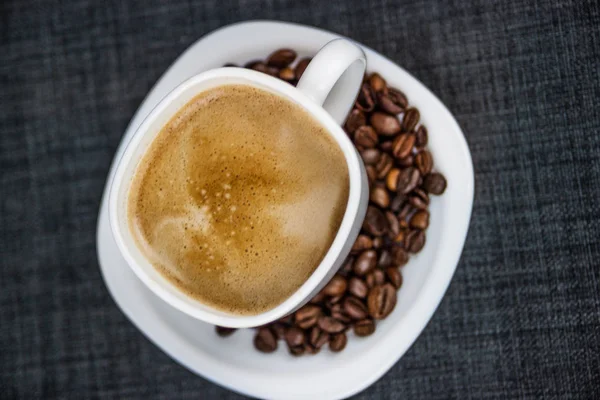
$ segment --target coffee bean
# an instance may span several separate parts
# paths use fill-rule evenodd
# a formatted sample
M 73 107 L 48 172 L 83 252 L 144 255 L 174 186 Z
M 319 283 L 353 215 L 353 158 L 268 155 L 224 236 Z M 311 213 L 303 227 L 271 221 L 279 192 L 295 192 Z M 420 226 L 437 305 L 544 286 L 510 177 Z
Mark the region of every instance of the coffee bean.
M 302 344 L 301 346 L 291 347 L 288 346 L 288 349 L 291 355 L 296 356 L 300 356 L 304 354 L 305 352 L 305 348 Z
M 406 250 L 412 253 L 415 253 L 421 250 L 424 245 L 425 239 L 425 235 L 422 230 L 414 229 L 407 234 L 404 247 Z
M 309 344 L 305 344 L 304 347 L 304 353 L 307 354 L 313 355 L 319 353 L 320 351 L 320 349 L 316 348 Z
M 378 73 L 373 73 L 369 78 L 369 83 L 372 88 L 375 92 L 380 92 L 387 91 L 387 87 L 386 82 Z
M 339 352 L 343 350 L 346 346 L 347 342 L 347 337 L 345 333 L 338 333 L 340 334 L 332 335 L 330 339 L 329 346 L 330 350 L 334 352 Z
M 269 325 L 269 326 L 277 339 L 284 339 L 287 328 L 286 325 L 280 322 L 274 322 L 270 324 Z
M 320 292 L 312 298 L 309 302 L 311 304 L 320 305 L 325 300 L 326 296 L 324 293 Z
M 386 269 L 386 275 L 388 279 L 388 280 L 397 290 L 401 287 L 403 280 L 401 272 L 399 271 L 397 267 L 389 267 L 387 268 Z
M 385 136 L 390 136 L 399 133 L 401 129 L 401 125 L 398 119 L 394 116 L 381 112 L 374 112 L 370 118 L 370 122 L 378 134 Z
M 398 179 L 400 174 L 400 170 L 396 168 L 392 168 L 388 173 L 386 177 L 386 185 L 389 190 L 393 192 L 396 192 L 398 187 Z
M 405 113 L 403 119 L 402 124 L 402 128 L 405 132 L 409 132 L 413 130 L 419 121 L 420 117 L 420 115 L 419 111 L 415 108 L 408 108 Z
M 425 176 L 431 172 L 433 165 L 433 160 L 432 156 L 430 152 L 425 150 L 418 153 L 415 157 L 415 165 L 419 170 L 422 176 Z
M 341 322 L 345 324 L 349 324 L 352 320 L 345 312 L 341 303 L 337 303 L 331 307 L 330 313 L 332 317 Z
M 390 204 L 390 208 L 393 212 L 397 212 L 401 209 L 404 204 L 406 200 L 406 198 L 403 194 L 399 193 L 392 199 L 392 200 Z M 397 188 L 397 177 L 396 179 L 396 190 Z M 399 175 L 399 171 L 398 169 L 398 173 Z
M 338 295 L 340 296 L 335 296 L 326 298 L 325 303 L 326 308 L 330 309 L 334 308 L 335 305 L 340 302 L 340 301 L 343 297 L 343 295 Z
M 415 193 L 409 197 L 409 204 L 416 209 L 425 210 L 427 209 L 429 202 L 429 198 L 427 194 L 425 192 L 418 188 L 416 188 L 413 193 Z
M 413 165 L 414 163 L 414 156 L 411 154 L 409 154 L 409 155 L 403 158 L 397 160 L 397 164 L 402 167 L 409 167 Z
M 356 336 L 361 337 L 365 337 L 370 335 L 374 333 L 375 329 L 375 322 L 371 319 L 364 319 L 355 323 L 353 329 Z
M 360 126 L 364 126 L 366 123 L 366 118 L 364 114 L 361 110 L 354 108 L 350 113 L 347 119 L 345 124 L 345 128 L 348 133 L 352 133 L 356 131 Z
M 277 348 L 277 341 L 272 331 L 267 327 L 262 327 L 258 329 L 258 330 L 254 338 L 254 345 L 256 349 L 260 351 L 265 353 L 269 353 L 274 352 Z
M 389 93 L 378 93 L 378 104 L 380 108 L 388 113 L 393 115 L 401 113 L 405 109 L 394 102 L 394 100 Z
M 323 291 L 326 295 L 334 297 L 340 296 L 344 294 L 347 288 L 347 283 L 346 279 L 339 275 L 335 275 L 323 289 Z
M 380 268 L 384 268 L 387 267 L 391 265 L 393 260 L 391 253 L 389 250 L 382 250 L 380 254 L 378 260 L 378 264 L 376 265 Z
M 332 317 L 326 316 L 321 316 L 318 321 L 318 326 L 324 331 L 328 333 L 338 333 L 343 331 L 347 327 L 342 322 Z
M 398 178 L 397 190 L 403 194 L 407 194 L 413 190 L 417 185 L 420 178 L 419 170 L 413 167 L 409 167 L 401 171 Z
M 321 307 L 311 304 L 307 304 L 295 312 L 295 321 L 296 325 L 303 329 L 308 329 L 316 324 L 321 314 Z
M 422 125 L 420 125 L 415 134 L 416 136 L 416 140 L 415 144 L 418 148 L 422 148 L 426 146 L 428 142 L 428 133 L 426 128 Z
M 400 227 L 399 222 L 395 214 L 391 212 L 387 211 L 385 214 L 388 224 L 389 227 L 388 234 L 391 235 L 391 238 L 395 237 L 399 232 L 400 231 Z
M 408 262 L 409 258 L 407 251 L 403 248 L 397 246 L 392 248 L 391 252 L 393 261 L 392 260 L 392 265 L 396 266 L 397 267 L 403 266 Z
M 295 73 L 293 69 L 289 67 L 285 67 L 279 71 L 279 75 L 278 75 L 280 79 L 290 82 L 294 80 L 295 80 Z
M 297 55 L 295 51 L 290 49 L 279 49 L 271 54 L 267 59 L 267 65 L 278 68 L 282 68 L 286 67 L 292 63 L 295 59 Z
M 395 158 L 402 159 L 410 155 L 415 142 L 415 137 L 413 134 L 405 133 L 406 134 L 401 134 L 396 137 L 393 142 L 393 147 L 392 151 Z
M 320 349 L 323 345 L 329 341 L 329 334 L 317 326 L 316 326 L 311 329 L 309 337 L 309 341 L 312 346 L 318 349 Z
M 364 298 L 367 296 L 368 292 L 368 287 L 364 281 L 357 277 L 352 277 L 349 282 L 349 286 L 348 291 L 353 295 L 359 298 Z
M 276 321 L 286 325 L 292 324 L 294 319 L 294 314 L 289 314 L 287 315 L 282 317 Z
M 372 288 L 385 282 L 385 276 L 384 272 L 380 269 L 375 269 L 372 271 L 367 275 L 365 280 L 369 288 Z
M 369 236 L 362 234 L 357 237 L 357 238 L 351 250 L 351 252 L 356 253 L 364 251 L 372 248 L 372 240 Z
M 302 58 L 297 64 L 295 68 L 295 78 L 299 81 L 301 77 L 309 64 L 311 60 L 311 58 Z
M 293 347 L 299 346 L 304 344 L 305 338 L 304 331 L 297 327 L 293 326 L 289 328 L 285 334 L 285 340 L 288 345 L 288 346 Z
M 370 272 L 376 266 L 377 262 L 377 252 L 374 250 L 367 250 L 359 255 L 354 264 L 353 270 L 355 274 L 359 276 L 363 276 Z
M 388 208 L 390 201 L 390 197 L 388 192 L 383 185 L 375 184 L 370 192 L 370 201 L 381 208 Z
M 382 151 L 388 153 L 386 154 L 390 154 L 392 153 L 392 149 L 393 141 L 389 140 L 385 141 L 383 141 L 379 143 L 379 149 Z M 384 138 L 386 137 L 382 137 L 380 138 Z
M 431 173 L 424 178 L 423 184 L 423 188 L 428 192 L 435 195 L 441 195 L 445 191 L 447 184 L 445 177 L 439 173 Z
M 422 230 L 426 229 L 429 225 L 429 212 L 425 210 L 419 210 L 411 217 L 409 225 L 413 228 L 419 229 Z
M 374 165 L 379 161 L 380 155 L 381 154 L 379 150 L 374 148 L 368 148 L 370 149 L 366 149 L 361 152 L 361 158 L 362 158 L 365 165 Z
M 397 299 L 396 294 L 396 289 L 391 284 L 387 283 L 386 284 L 374 286 L 370 291 L 367 300 L 369 314 L 375 319 L 382 319 L 388 316 L 392 312 L 395 307 Z
M 405 238 L 407 233 L 406 229 L 403 229 L 401 228 L 398 233 L 393 239 L 394 242 L 400 245 L 403 245 L 405 241 Z
M 372 165 L 368 165 L 365 167 L 369 184 L 372 184 L 377 178 L 377 173 L 375 167 L 372 166 Z
M 352 271 L 354 259 L 353 257 L 349 256 L 345 261 L 340 269 L 339 268 L 338 274 L 345 276 L 349 274 Z
M 385 234 L 388 229 L 388 225 L 387 220 L 383 213 L 376 207 L 372 206 L 368 206 L 364 222 L 363 223 L 363 229 L 368 233 L 374 236 L 380 236 Z
M 371 112 L 375 107 L 376 99 L 374 91 L 368 83 L 363 83 L 359 92 L 356 102 L 355 106 L 360 110 L 366 112 Z
M 215 326 L 215 330 L 217 334 L 218 335 L 222 337 L 226 337 L 231 335 L 232 334 L 236 331 L 236 328 L 231 328 L 219 326 Z
M 368 314 L 368 310 L 365 304 L 358 298 L 351 296 L 345 298 L 342 304 L 344 312 L 352 319 L 356 320 L 360 320 L 366 318 Z
M 357 146 L 361 146 L 365 148 L 372 148 L 376 146 L 378 142 L 378 136 L 373 127 L 367 125 L 363 125 L 357 129 L 354 133 L 354 141 Z
M 383 238 L 381 237 L 375 237 L 373 240 L 373 248 L 378 250 L 382 248 L 384 243 L 383 242 Z
M 377 172 L 377 178 L 379 179 L 383 179 L 393 167 L 393 160 L 390 155 L 386 153 L 382 153 L 379 160 L 375 166 L 375 168 Z

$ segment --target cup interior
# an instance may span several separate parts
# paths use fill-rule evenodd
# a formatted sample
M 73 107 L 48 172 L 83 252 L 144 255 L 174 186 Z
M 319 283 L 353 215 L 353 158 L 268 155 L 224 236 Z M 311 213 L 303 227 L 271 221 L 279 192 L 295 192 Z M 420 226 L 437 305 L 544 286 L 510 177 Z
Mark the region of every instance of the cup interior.
M 347 255 L 359 231 L 366 210 L 368 193 L 366 174 L 357 152 L 343 130 L 320 105 L 315 103 L 291 85 L 261 73 L 235 68 L 221 68 L 197 75 L 184 82 L 164 98 L 151 112 L 132 137 L 119 161 L 109 194 L 109 216 L 111 228 L 120 251 L 136 275 L 157 295 L 172 306 L 196 318 L 214 324 L 233 327 L 248 327 L 261 325 L 277 319 L 295 310 L 315 295 L 337 270 Z M 349 195 L 344 216 L 330 249 L 308 280 L 292 295 L 277 307 L 257 315 L 238 315 L 227 313 L 204 304 L 182 292 L 157 271 L 138 247 L 128 225 L 127 210 L 127 201 L 130 185 L 137 167 L 148 147 L 171 118 L 194 97 L 206 90 L 228 84 L 247 84 L 271 92 L 300 106 L 310 113 L 331 135 L 344 153 L 349 175 Z

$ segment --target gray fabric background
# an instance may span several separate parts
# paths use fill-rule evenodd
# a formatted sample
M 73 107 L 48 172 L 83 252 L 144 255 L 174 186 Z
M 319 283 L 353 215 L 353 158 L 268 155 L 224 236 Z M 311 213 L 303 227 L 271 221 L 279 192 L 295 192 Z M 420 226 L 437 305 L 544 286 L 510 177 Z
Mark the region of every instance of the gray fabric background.
M 484 1 L 294 0 L 120 1 L 3 1 L 0 8 L 0 398 L 209 398 L 238 399 L 237 395 L 216 386 L 177 365 L 145 339 L 116 308 L 101 280 L 95 252 L 95 226 L 101 193 L 111 158 L 130 118 L 153 83 L 186 47 L 213 29 L 237 21 L 260 18 L 293 21 L 329 29 L 354 38 L 395 60 L 431 88 L 456 116 L 470 143 L 476 174 L 476 191 L 472 222 L 464 253 L 448 292 L 433 319 L 411 349 L 380 381 L 356 397 L 360 399 L 411 399 L 600 398 L 600 113 L 599 109 L 600 9 L 598 1 Z

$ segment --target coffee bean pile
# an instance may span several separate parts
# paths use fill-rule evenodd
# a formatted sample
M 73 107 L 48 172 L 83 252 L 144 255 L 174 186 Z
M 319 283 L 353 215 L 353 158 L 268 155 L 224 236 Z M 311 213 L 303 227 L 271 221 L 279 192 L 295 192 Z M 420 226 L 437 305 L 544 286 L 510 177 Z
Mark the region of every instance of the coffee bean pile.
M 331 351 L 338 352 L 345 348 L 349 329 L 358 337 L 370 336 L 376 329 L 376 321 L 384 319 L 395 309 L 398 291 L 403 283 L 401 268 L 408 262 L 410 253 L 417 253 L 424 247 L 430 216 L 428 208 L 431 195 L 440 195 L 445 191 L 447 183 L 444 175 L 433 171 L 433 156 L 427 149 L 428 135 L 426 127 L 419 124 L 420 114 L 418 109 L 410 106 L 407 97 L 402 91 L 388 86 L 384 78 L 375 72 L 365 77 L 355 104 L 343 127 L 360 153 L 365 164 L 370 186 L 370 202 L 361 231 L 342 267 L 326 286 L 307 304 L 292 314 L 257 329 L 254 341 L 255 349 L 269 354 L 277 349 L 279 340 L 283 340 L 292 355 L 317 354 L 326 343 Z M 295 86 L 311 59 L 302 58 L 293 66 L 298 54 L 292 49 L 280 49 L 271 54 L 266 60 L 255 60 L 243 66 L 280 78 Z M 216 327 L 217 334 L 224 337 L 233 333 L 235 329 Z

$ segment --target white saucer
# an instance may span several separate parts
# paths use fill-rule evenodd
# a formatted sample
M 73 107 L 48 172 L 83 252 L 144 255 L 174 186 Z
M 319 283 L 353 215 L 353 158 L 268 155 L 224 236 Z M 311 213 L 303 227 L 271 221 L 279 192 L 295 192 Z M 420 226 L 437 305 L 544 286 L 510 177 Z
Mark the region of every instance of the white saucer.
M 257 352 L 252 345 L 252 330 L 242 330 L 225 339 L 215 336 L 213 327 L 180 313 L 152 294 L 135 276 L 119 253 L 110 230 L 106 206 L 106 189 L 103 197 L 98 221 L 97 244 L 99 262 L 105 282 L 116 303 L 130 320 L 153 342 L 176 361 L 196 373 L 231 390 L 261 398 L 291 399 L 344 398 L 363 390 L 383 375 L 407 350 L 427 324 L 448 286 L 461 254 L 469 223 L 473 199 L 474 181 L 470 154 L 464 137 L 457 123 L 445 106 L 424 86 L 404 70 L 374 51 L 363 46 L 368 58 L 368 69 L 378 71 L 390 84 L 404 91 L 412 104 L 421 110 L 421 119 L 429 131 L 429 146 L 434 156 L 436 169 L 444 173 L 448 180 L 448 188 L 443 196 L 433 198 L 431 204 L 431 224 L 427 232 L 426 247 L 403 268 L 404 285 L 398 294 L 398 304 L 393 313 L 378 325 L 375 334 L 367 338 L 350 337 L 345 351 L 336 355 L 324 349 L 319 355 L 292 358 L 282 344 L 276 353 L 267 355 Z M 301 56 L 314 54 L 325 43 L 338 36 L 328 32 L 295 24 L 257 21 L 231 25 L 213 32 L 195 43 L 168 69 L 148 95 L 133 118 L 114 157 L 120 158 L 125 144 L 150 110 L 170 91 L 181 82 L 195 74 L 230 62 L 241 63 L 266 56 L 276 48 L 289 47 L 297 50 Z M 112 179 L 112 167 L 106 184 Z

